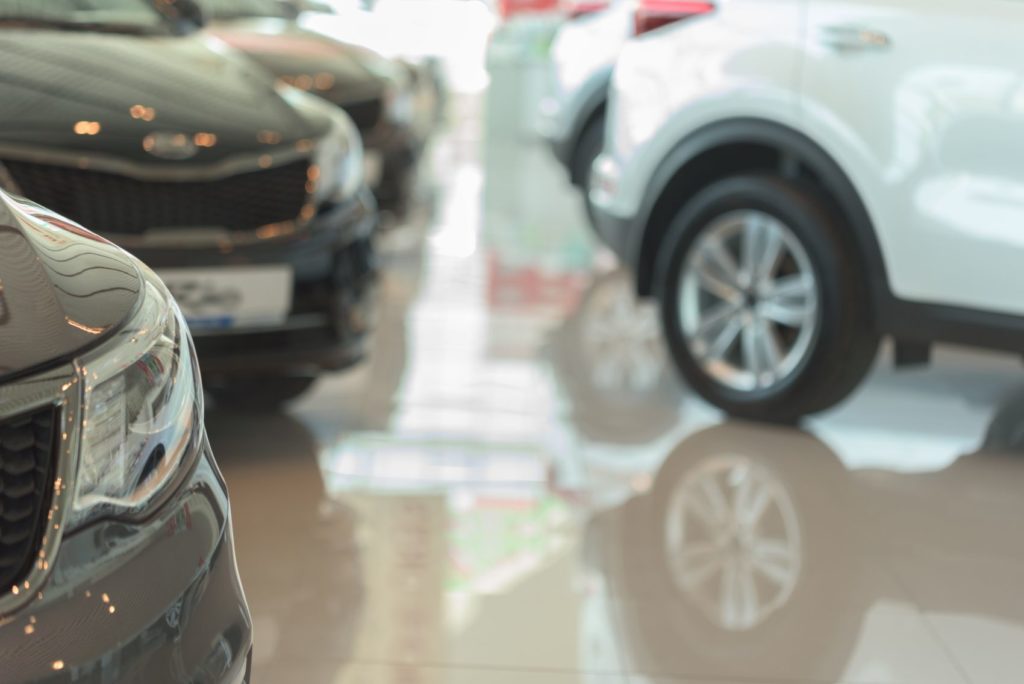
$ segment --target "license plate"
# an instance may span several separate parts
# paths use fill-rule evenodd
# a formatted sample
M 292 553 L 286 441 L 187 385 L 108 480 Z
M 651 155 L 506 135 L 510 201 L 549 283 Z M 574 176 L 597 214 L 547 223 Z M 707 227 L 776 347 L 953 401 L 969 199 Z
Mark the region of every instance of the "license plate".
M 383 175 L 383 160 L 382 156 L 378 151 L 366 150 L 364 153 L 364 176 L 366 184 L 373 189 L 379 185 Z
M 242 267 L 165 269 L 158 273 L 176 300 L 192 331 L 266 326 L 283 323 L 289 314 L 292 300 L 293 276 L 291 267 L 286 265 Z

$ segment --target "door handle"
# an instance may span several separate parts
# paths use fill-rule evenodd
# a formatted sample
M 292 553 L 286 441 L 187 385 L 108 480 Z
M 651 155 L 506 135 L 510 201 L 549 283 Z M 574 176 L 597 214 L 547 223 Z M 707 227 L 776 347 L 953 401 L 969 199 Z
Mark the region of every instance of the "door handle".
M 827 26 L 822 30 L 820 40 L 823 45 L 837 52 L 846 53 L 881 51 L 888 49 L 891 45 L 891 41 L 888 35 L 884 32 L 860 26 L 844 25 L 836 25 L 834 26 Z

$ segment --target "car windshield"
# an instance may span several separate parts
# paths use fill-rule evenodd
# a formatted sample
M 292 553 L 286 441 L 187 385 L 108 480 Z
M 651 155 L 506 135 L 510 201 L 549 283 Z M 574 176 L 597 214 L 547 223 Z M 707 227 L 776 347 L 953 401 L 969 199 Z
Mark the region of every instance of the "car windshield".
M 167 19 L 155 7 L 152 0 L 0 0 L 0 23 L 70 29 L 83 28 L 147 32 L 168 30 Z
M 285 3 L 278 0 L 207 0 L 204 4 L 213 19 L 253 18 L 262 17 L 292 19 L 295 15 L 296 9 L 290 7 Z

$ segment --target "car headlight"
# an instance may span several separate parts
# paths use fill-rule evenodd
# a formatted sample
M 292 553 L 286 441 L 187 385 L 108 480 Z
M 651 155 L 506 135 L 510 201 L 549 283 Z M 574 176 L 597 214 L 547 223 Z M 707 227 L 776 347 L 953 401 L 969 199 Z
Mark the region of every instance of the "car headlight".
M 315 166 L 317 176 L 314 200 L 319 204 L 325 202 L 339 203 L 348 199 L 356 194 L 364 182 L 364 152 L 360 133 L 348 115 L 338 109 L 332 112 L 332 127 L 330 133 L 318 144 L 313 162 Z
M 174 300 L 156 275 L 142 266 L 145 284 L 140 305 L 130 322 L 94 356 L 83 361 L 81 369 L 84 383 L 82 433 L 70 527 L 79 526 L 100 516 L 140 514 L 163 495 L 199 452 L 198 442 L 202 434 L 202 387 L 188 329 Z
M 293 106 L 301 110 L 313 111 L 329 118 L 331 122 L 330 130 L 318 143 L 315 149 L 310 176 L 314 186 L 313 199 L 316 204 L 343 202 L 356 194 L 364 183 L 363 152 L 362 138 L 357 128 L 349 116 L 337 106 L 297 88 L 278 82 L 276 88 L 279 94 Z

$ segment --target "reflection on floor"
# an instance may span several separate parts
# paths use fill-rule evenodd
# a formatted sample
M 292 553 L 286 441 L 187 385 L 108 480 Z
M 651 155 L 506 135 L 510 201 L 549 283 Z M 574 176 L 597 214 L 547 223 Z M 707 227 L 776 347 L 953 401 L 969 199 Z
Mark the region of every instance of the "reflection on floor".
M 433 157 L 439 194 L 420 222 L 389 234 L 373 359 L 353 372 L 326 379 L 287 414 L 254 417 L 214 409 L 207 415 L 211 439 L 231 489 L 240 569 L 255 617 L 255 684 L 293 683 L 384 684 L 675 684 L 703 682 L 1000 683 L 1024 679 L 1024 537 L 1017 532 L 1024 512 L 1024 376 L 1013 359 L 943 351 L 931 370 L 896 373 L 881 362 L 868 385 L 841 409 L 794 429 L 731 423 L 678 385 L 666 364 L 654 315 L 631 299 L 627 280 L 591 242 L 576 198 L 543 148 L 480 131 L 476 101 L 466 100 L 452 119 L 467 122 L 439 141 Z

